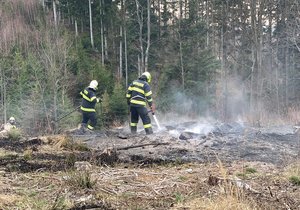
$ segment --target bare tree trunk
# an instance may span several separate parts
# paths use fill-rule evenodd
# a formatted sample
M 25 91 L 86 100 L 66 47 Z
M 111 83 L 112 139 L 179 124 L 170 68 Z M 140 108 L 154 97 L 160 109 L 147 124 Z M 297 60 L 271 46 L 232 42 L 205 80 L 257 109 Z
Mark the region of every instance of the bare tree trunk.
M 147 18 L 148 16 L 147 25 L 147 47 L 145 53 L 145 71 L 148 71 L 148 62 L 149 56 L 150 40 L 150 36 L 151 32 L 150 34 L 151 29 L 150 24 L 151 20 L 150 19 L 150 0 L 147 0 Z
M 182 47 L 181 32 L 181 28 L 182 14 L 183 10 L 182 12 L 182 0 L 179 0 L 179 11 L 180 9 L 179 18 L 179 27 L 178 31 L 179 45 L 179 49 L 180 61 L 181 71 L 182 85 L 183 91 L 185 88 L 185 75 L 183 63 L 183 56 Z
M 78 37 L 78 29 L 77 20 L 75 20 L 75 37 Z
M 228 83 L 226 61 L 226 51 L 224 51 L 224 41 L 225 37 L 224 32 L 224 26 L 222 26 L 221 33 L 221 59 L 222 57 L 221 66 L 223 76 L 222 80 L 223 84 L 223 113 L 224 121 L 227 121 L 228 119 Z
M 141 75 L 142 70 L 141 69 L 141 64 L 140 53 L 138 56 L 138 75 Z
M 264 0 L 260 0 L 259 9 L 257 16 L 258 18 L 257 37 L 258 35 L 257 46 L 257 69 L 258 73 L 257 74 L 258 94 L 258 105 L 257 109 L 258 115 L 258 120 L 261 121 L 262 117 L 262 105 L 263 101 L 262 97 L 263 93 L 263 86 L 264 80 L 262 77 L 263 74 L 262 73 L 263 68 L 262 67 L 262 58 L 263 38 L 263 28 L 262 17 L 264 13 Z
M 107 35 L 106 31 L 107 31 L 106 27 L 104 27 L 104 45 L 105 59 L 108 59 L 108 46 Z
M 127 44 L 127 22 L 125 14 L 126 12 L 126 0 L 124 0 L 124 46 L 125 50 L 124 48 L 125 66 L 125 77 L 126 89 L 128 85 L 128 65 Z
M 1 102 L 3 114 L 3 122 L 6 123 L 7 116 L 6 103 L 6 91 L 5 76 L 4 70 L 0 67 L 1 79 Z
M 56 0 L 53 0 L 53 9 L 54 23 L 56 30 L 58 25 L 57 21 L 57 17 L 56 4 Z
M 252 98 L 251 103 L 251 107 L 250 112 L 251 110 L 251 115 L 253 115 L 255 121 L 259 120 L 261 120 L 257 118 L 258 114 L 258 106 L 257 106 L 259 102 L 259 84 L 260 86 L 259 80 L 258 59 L 258 53 L 259 43 L 258 38 L 259 40 L 258 34 L 256 17 L 257 17 L 256 7 L 257 5 L 257 0 L 251 0 L 251 25 L 253 36 L 252 34 L 253 39 L 252 56 L 252 64 L 253 62 L 252 69 L 252 73 L 251 77 L 252 81 L 252 87 L 251 92 Z
M 209 30 L 208 30 L 210 25 L 209 24 L 209 7 L 208 0 L 206 0 L 206 25 L 207 29 L 206 38 L 206 47 L 207 49 L 210 43 L 208 42 L 210 41 L 209 38 Z
M 84 27 L 83 20 L 82 17 L 80 21 L 81 21 L 81 33 L 85 32 L 84 31 Z
M 45 10 L 45 0 L 41 0 L 42 5 L 44 12 Z
M 250 106 L 249 107 L 251 115 L 254 111 L 254 91 L 255 93 L 254 86 L 254 78 L 255 66 L 255 62 L 254 47 L 252 47 L 252 53 L 251 51 L 252 57 L 252 61 L 253 61 L 251 69 L 251 73 L 250 86 L 250 103 L 249 101 Z
M 158 0 L 158 38 L 160 41 L 161 35 L 161 0 Z
M 140 68 L 143 72 L 145 68 L 144 63 L 144 57 L 143 40 L 142 36 L 143 30 L 143 13 L 142 8 L 140 12 L 140 6 L 138 0 L 134 0 L 136 1 L 137 15 L 139 26 L 139 34 L 140 50 Z
M 121 82 L 122 77 L 122 73 L 123 65 L 122 67 L 123 61 L 122 62 L 123 53 L 122 55 L 123 49 L 123 33 L 122 24 L 120 27 L 120 41 L 119 46 L 120 44 L 119 49 L 119 78 Z
M 100 8 L 100 31 L 101 35 L 100 33 L 101 39 L 101 61 L 103 67 L 104 65 L 104 36 L 103 32 L 104 34 L 103 25 L 103 9 L 104 5 L 102 1 L 103 0 L 99 0 Z
M 288 37 L 286 41 L 285 52 L 285 61 L 284 65 L 285 73 L 285 105 L 284 110 L 286 111 L 289 105 L 289 61 L 288 44 Z
M 91 45 L 94 50 L 94 43 L 93 34 L 92 19 L 92 15 L 91 4 L 91 0 L 89 0 L 89 13 L 90 27 L 90 33 Z

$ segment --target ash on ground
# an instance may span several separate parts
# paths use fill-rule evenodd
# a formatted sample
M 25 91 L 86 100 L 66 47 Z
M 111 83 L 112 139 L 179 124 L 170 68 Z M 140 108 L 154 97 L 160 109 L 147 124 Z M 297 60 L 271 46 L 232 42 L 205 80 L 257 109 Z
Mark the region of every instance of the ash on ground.
M 218 158 L 222 161 L 229 162 L 237 160 L 256 161 L 278 164 L 286 163 L 294 159 L 300 155 L 300 137 L 292 125 L 257 128 L 251 127 L 238 122 L 228 123 L 200 123 L 196 121 L 190 121 L 173 125 L 163 125 L 162 129 L 154 128 L 155 133 L 152 135 L 146 135 L 141 127 L 137 135 L 131 135 L 127 127 L 106 131 L 93 136 L 78 136 L 72 137 L 76 140 L 84 142 L 91 148 L 99 150 L 113 150 L 117 152 L 119 160 L 123 162 L 148 163 L 154 163 L 178 161 L 189 162 L 202 162 L 213 161 Z

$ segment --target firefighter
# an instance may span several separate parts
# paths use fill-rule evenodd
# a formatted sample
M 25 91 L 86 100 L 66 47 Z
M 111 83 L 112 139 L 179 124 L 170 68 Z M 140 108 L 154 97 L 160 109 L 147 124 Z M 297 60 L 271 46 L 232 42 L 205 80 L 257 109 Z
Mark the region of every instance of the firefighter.
M 146 107 L 147 103 L 151 109 L 151 110 L 154 114 L 154 105 L 152 101 L 152 92 L 149 84 L 151 81 L 151 74 L 148 72 L 144 72 L 139 78 L 131 83 L 128 88 L 126 96 L 128 105 L 130 106 L 131 120 L 130 126 L 131 130 L 131 133 L 135 134 L 137 131 L 137 126 L 139 119 L 139 117 L 141 117 L 144 127 L 146 134 L 152 134 L 153 132 L 150 118 L 148 114 L 148 111 Z
M 80 92 L 80 94 L 82 97 L 82 103 L 80 108 L 82 112 L 82 121 L 80 130 L 84 133 L 86 133 L 88 131 L 93 131 L 97 123 L 95 107 L 96 103 L 100 102 L 100 99 L 96 97 L 96 93 L 95 93 L 98 88 L 98 83 L 96 80 L 92 80 L 87 88 Z
M 3 137 L 8 137 L 8 135 L 9 131 L 16 128 L 16 122 L 14 117 L 10 117 L 7 123 L 3 125 L 2 125 L 0 130 L 3 130 L 0 133 L 0 134 L 1 139 Z

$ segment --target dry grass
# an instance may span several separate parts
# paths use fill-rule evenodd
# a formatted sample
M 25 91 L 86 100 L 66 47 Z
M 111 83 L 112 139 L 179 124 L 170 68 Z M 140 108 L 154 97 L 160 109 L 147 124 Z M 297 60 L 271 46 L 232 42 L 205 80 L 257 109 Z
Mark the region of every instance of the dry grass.
M 288 107 L 288 111 L 286 117 L 287 122 L 289 122 L 293 124 L 298 124 L 300 121 L 300 110 L 298 108 L 294 107 L 290 107 L 289 109 Z
M 300 185 L 300 162 L 298 159 L 297 161 L 291 164 L 286 167 L 283 174 L 283 178 L 289 181 L 293 184 L 296 185 Z
M 13 207 L 14 203 L 15 203 L 21 200 L 21 197 L 17 195 L 13 194 L 0 194 L 0 209 L 4 209 L 8 207 Z
M 154 165 L 147 167 L 125 164 L 117 164 L 113 167 L 93 165 L 88 173 L 61 170 L 57 171 L 35 169 L 31 172 L 23 173 L 19 172 L 7 173 L 3 177 L 0 173 L 0 191 L 8 193 L 1 197 L 2 209 L 13 209 L 12 207 L 19 209 L 67 209 L 76 206 L 82 199 L 87 205 L 94 201 L 101 202 L 113 209 L 190 209 L 202 209 L 206 210 L 217 209 L 233 210 L 244 209 L 266 209 L 272 202 L 272 209 L 281 209 L 286 201 L 280 198 L 289 197 L 293 202 L 287 204 L 292 207 L 299 204 L 297 191 L 293 191 L 288 188 L 282 193 L 287 181 L 283 180 L 274 184 L 274 167 L 260 163 L 237 162 L 233 163 L 222 163 L 219 159 L 217 163 Z M 63 156 L 66 163 L 73 166 L 78 153 L 69 150 L 67 145 L 74 143 L 66 136 L 51 136 L 42 144 L 31 158 L 30 163 L 38 163 L 37 153 L 43 152 L 47 154 Z M 258 173 L 252 173 L 240 182 L 249 185 L 262 194 L 258 194 L 236 184 L 234 175 L 238 172 L 254 172 L 256 169 Z M 299 174 L 299 167 L 296 163 L 285 170 L 290 174 Z M 209 184 L 208 179 L 210 175 L 218 178 L 219 182 L 214 185 Z M 279 201 L 274 202 L 275 198 L 271 196 L 264 186 L 271 186 L 272 193 L 277 196 Z M 261 176 L 270 170 L 273 176 Z M 2 151 L 4 158 L 7 151 Z M 262 196 L 266 200 L 259 200 Z M 49 160 L 53 161 L 51 155 Z
M 64 149 L 70 150 L 85 151 L 89 151 L 89 148 L 83 143 L 78 141 L 78 142 L 73 140 L 70 136 L 64 135 L 58 135 L 54 136 L 49 136 L 47 140 L 49 143 L 50 144 L 54 146 L 52 147 L 58 150 L 66 150 Z
M 70 185 L 75 188 L 90 189 L 91 189 L 95 186 L 96 182 L 96 179 L 92 178 L 91 173 L 87 171 L 75 171 L 73 172 L 69 172 L 67 182 Z
M 231 178 L 226 167 L 214 164 L 188 164 L 177 166 L 168 167 L 162 166 L 154 166 L 150 168 L 146 168 L 124 167 L 124 165 L 119 165 L 115 167 L 100 167 L 94 166 L 87 176 L 78 172 L 40 173 L 15 174 L 12 183 L 17 184 L 18 188 L 13 195 L 18 197 L 5 205 L 6 209 L 11 206 L 17 207 L 20 209 L 50 209 L 54 207 L 58 209 L 70 208 L 84 198 L 91 197 L 87 202 L 95 200 L 103 202 L 114 209 L 170 209 L 177 210 L 182 209 L 194 210 L 198 209 L 209 210 L 237 210 L 241 209 L 246 210 L 265 209 L 264 206 L 270 203 L 262 203 L 257 200 L 257 193 L 253 196 L 245 189 L 238 187 L 231 182 L 224 181 L 215 186 L 208 185 L 207 179 L 210 173 L 221 178 L 222 172 L 229 181 Z M 6 188 L 14 191 L 16 188 L 7 185 Z M 272 183 L 265 179 L 262 182 L 267 185 Z M 272 202 L 273 209 L 281 209 Z M 274 198 L 270 198 L 267 202 L 271 202 Z
M 196 198 L 179 205 L 173 208 L 173 210 L 181 209 L 198 210 L 254 210 L 259 208 L 255 208 L 256 204 L 250 201 L 245 200 L 241 200 L 234 196 L 226 196 L 222 195 L 224 196 L 220 196 L 213 198 Z
M 13 151 L 10 151 L 0 148 L 0 158 L 4 158 L 14 156 L 18 156 L 18 153 Z

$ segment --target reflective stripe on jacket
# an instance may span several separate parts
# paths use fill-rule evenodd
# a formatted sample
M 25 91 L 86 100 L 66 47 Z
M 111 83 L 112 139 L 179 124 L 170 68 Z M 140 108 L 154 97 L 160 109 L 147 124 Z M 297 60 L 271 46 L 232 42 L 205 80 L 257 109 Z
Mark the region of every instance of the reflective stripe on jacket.
M 80 92 L 81 97 L 82 95 L 82 100 L 81 109 L 82 111 L 91 112 L 95 112 L 95 105 L 97 101 L 96 95 L 94 90 L 90 88 L 87 88 Z
M 133 81 L 129 86 L 127 92 L 126 97 L 128 101 L 128 104 L 135 106 L 146 106 L 146 101 L 151 107 L 152 103 L 152 92 L 150 86 L 146 81 L 138 79 L 138 80 Z

